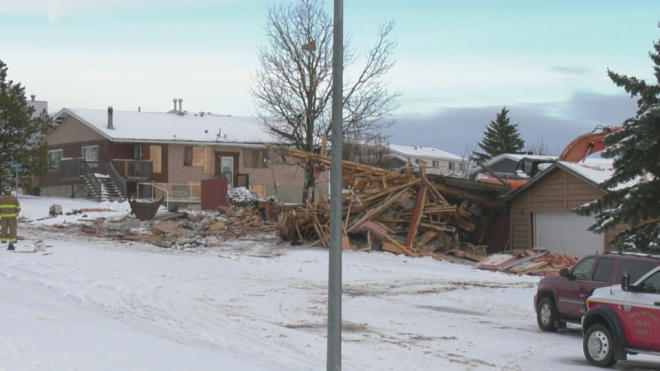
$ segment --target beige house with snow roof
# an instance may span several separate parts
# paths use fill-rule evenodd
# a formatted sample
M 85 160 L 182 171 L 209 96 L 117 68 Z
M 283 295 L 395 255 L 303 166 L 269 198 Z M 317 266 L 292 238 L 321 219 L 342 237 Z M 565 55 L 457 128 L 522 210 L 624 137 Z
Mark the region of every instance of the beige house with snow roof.
M 577 207 L 600 198 L 606 193 L 598 186 L 613 175 L 612 162 L 602 161 L 582 163 L 556 162 L 547 169 L 513 192 L 502 203 L 510 206 L 510 220 L 509 249 L 528 249 L 534 247 L 545 247 L 551 251 L 576 256 L 583 256 L 611 250 L 608 245 L 617 234 L 626 227 L 623 225 L 603 235 L 592 233 L 586 229 L 595 223 L 595 218 L 577 215 L 571 211 Z
M 432 147 L 412 146 L 406 146 L 393 144 L 389 144 L 389 149 L 394 158 L 404 163 L 409 162 L 418 165 L 423 161 L 425 162 L 426 170 L 429 174 L 449 175 L 454 174 L 463 174 L 465 165 L 464 160 L 459 156 Z
M 277 196 L 280 201 L 299 201 L 302 195 L 303 178 L 294 161 L 284 161 L 265 146 L 270 140 L 253 118 L 173 111 L 169 113 L 88 109 L 75 109 L 65 108 L 53 116 L 57 128 L 44 138 L 49 152 L 49 172 L 35 182 L 42 196 L 65 196 L 123 199 L 146 192 L 145 189 L 163 189 L 171 196 L 177 195 L 191 199 L 199 198 L 199 183 L 206 179 L 226 178 L 229 187 L 245 186 L 261 196 Z

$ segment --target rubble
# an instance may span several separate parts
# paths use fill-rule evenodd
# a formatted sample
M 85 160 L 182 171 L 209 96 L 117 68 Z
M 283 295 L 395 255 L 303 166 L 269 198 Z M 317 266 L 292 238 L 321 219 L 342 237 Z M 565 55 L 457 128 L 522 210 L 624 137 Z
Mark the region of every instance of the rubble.
M 225 241 L 234 239 L 264 241 L 277 240 L 273 233 L 275 222 L 261 219 L 264 214 L 263 205 L 256 203 L 249 207 L 223 207 L 223 213 L 217 212 L 159 212 L 150 221 L 141 221 L 133 217 L 125 216 L 120 219 L 112 220 L 104 218 L 79 218 L 75 224 L 53 224 L 52 228 L 72 230 L 78 229 L 83 233 L 89 236 L 114 239 L 127 242 L 140 242 L 147 243 L 164 248 L 212 247 L 219 246 Z M 269 237 L 263 233 L 274 235 Z
M 533 275 L 548 276 L 557 275 L 562 268 L 569 268 L 576 264 L 580 259 L 579 258 L 552 252 L 542 247 L 536 247 L 529 250 L 516 250 L 503 252 L 491 255 L 472 266 L 480 269 L 493 270 L 521 275 L 529 274 Z
M 343 247 L 355 246 L 362 250 L 370 250 L 375 247 L 374 240 L 378 241 L 378 247 L 396 254 L 403 254 L 414 257 L 427 256 L 443 260 L 454 261 L 445 254 L 483 242 L 489 221 L 497 205 L 496 198 L 509 192 L 505 186 L 492 184 L 486 185 L 463 179 L 426 174 L 423 165 L 414 169 L 409 163 L 397 172 L 351 162 L 343 161 L 343 186 L 345 190 L 342 201 L 343 209 Z M 329 247 L 329 201 L 322 198 L 285 212 L 277 230 L 280 238 L 285 241 L 300 242 Z M 321 168 L 329 168 L 330 157 L 281 147 L 280 152 L 287 157 L 310 162 Z M 467 252 L 474 257 L 474 251 Z

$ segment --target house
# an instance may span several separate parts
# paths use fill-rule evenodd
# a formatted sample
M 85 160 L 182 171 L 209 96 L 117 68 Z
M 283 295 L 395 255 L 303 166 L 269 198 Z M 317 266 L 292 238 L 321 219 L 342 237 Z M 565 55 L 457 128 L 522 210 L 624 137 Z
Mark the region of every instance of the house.
M 557 160 L 557 156 L 536 155 L 520 154 L 511 154 L 508 153 L 502 154 L 496 156 L 484 163 L 484 165 L 497 174 L 502 175 L 515 174 L 519 161 L 525 158 L 535 161 L 542 161 L 553 162 Z M 479 173 L 486 173 L 480 166 L 476 166 L 469 172 L 469 178 L 474 180 Z
M 115 188 L 121 198 L 158 192 L 166 192 L 168 197 L 199 198 L 200 182 L 205 179 L 226 178 L 229 187 L 245 186 L 262 196 L 277 196 L 280 201 L 299 201 L 302 194 L 303 178 L 294 162 L 284 161 L 265 145 L 270 140 L 253 118 L 216 115 L 203 112 L 191 113 L 178 110 L 168 113 L 113 110 L 110 106 L 108 110 L 64 108 L 54 115 L 55 129 L 45 137 L 50 159 L 49 172 L 36 181 L 42 196 L 72 196 L 101 198 L 102 193 Z
M 28 106 L 33 107 L 34 111 L 32 117 L 38 117 L 44 111 L 48 112 L 48 102 L 46 101 L 37 101 L 36 99 L 36 95 L 31 95 L 31 100 L 27 101 Z
M 535 246 L 545 247 L 551 251 L 576 256 L 581 256 L 610 250 L 608 244 L 624 227 L 622 226 L 603 235 L 590 232 L 586 229 L 595 223 L 595 218 L 580 216 L 572 212 L 574 208 L 595 200 L 606 193 L 598 187 L 601 183 L 612 176 L 614 170 L 610 161 L 594 159 L 587 163 L 557 162 L 509 195 L 502 203 L 510 206 L 510 248 L 515 249 L 528 249 Z
M 390 144 L 389 148 L 396 166 L 394 167 L 399 167 L 404 165 L 409 162 L 419 165 L 423 161 L 425 162 L 426 170 L 429 174 L 449 175 L 454 174 L 460 174 L 464 171 L 465 163 L 461 157 L 432 147 L 412 146 L 407 146 Z

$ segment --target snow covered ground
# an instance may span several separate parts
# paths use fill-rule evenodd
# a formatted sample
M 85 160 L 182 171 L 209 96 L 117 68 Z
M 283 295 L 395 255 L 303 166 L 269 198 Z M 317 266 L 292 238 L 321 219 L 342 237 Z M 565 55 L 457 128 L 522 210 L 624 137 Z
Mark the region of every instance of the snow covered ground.
M 76 222 L 80 214 L 35 221 L 47 215 L 50 204 L 61 204 L 64 211 L 85 208 L 108 208 L 112 210 L 92 216 L 123 217 L 130 209 L 126 203 L 100 203 L 79 200 L 20 197 L 24 216 L 34 221 L 19 223 L 19 234 L 27 238 L 18 245 L 29 246 L 36 240 L 45 240 L 45 251 L 30 253 L 0 252 L 0 370 L 326 370 L 327 251 L 250 241 L 233 242 L 224 246 L 187 251 L 164 249 L 140 243 L 120 243 L 55 228 L 50 225 Z M 348 251 L 343 254 L 344 275 L 342 369 L 351 370 L 592 370 L 583 357 L 581 331 L 575 326 L 555 334 L 541 332 L 537 327 L 531 302 L 539 279 L 476 270 L 467 265 L 396 256 L 386 253 L 364 253 Z M 617 363 L 618 370 L 658 370 L 660 357 L 633 356 L 631 361 Z

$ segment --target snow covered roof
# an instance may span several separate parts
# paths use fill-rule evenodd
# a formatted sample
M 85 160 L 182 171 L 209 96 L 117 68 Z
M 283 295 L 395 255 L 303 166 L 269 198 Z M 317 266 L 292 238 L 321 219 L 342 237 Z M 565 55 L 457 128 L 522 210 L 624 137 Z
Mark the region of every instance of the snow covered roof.
M 558 163 L 563 167 L 597 185 L 598 185 L 611 178 L 614 172 L 612 161 L 603 161 L 599 163 L 575 163 L 562 161 Z
M 399 154 L 405 156 L 439 159 L 461 161 L 462 159 L 461 157 L 432 147 L 412 146 L 407 146 L 391 144 L 390 143 L 389 147 L 391 151 Z
M 583 162 L 577 163 L 561 161 L 557 162 L 522 186 L 517 189 L 504 199 L 503 202 L 507 202 L 517 197 L 525 192 L 529 188 L 551 174 L 557 169 L 562 169 L 581 179 L 595 187 L 597 187 L 604 182 L 612 177 L 614 173 L 613 161 L 609 159 L 595 158 L 588 158 Z M 620 184 L 617 187 L 609 190 L 617 190 L 630 187 L 642 181 L 643 177 L 640 176 L 626 183 Z M 647 174 L 647 178 L 650 180 L 651 176 Z
M 614 173 L 613 160 L 605 159 L 597 158 L 599 159 L 588 159 L 583 163 L 558 162 L 561 166 L 589 181 L 597 185 L 601 184 L 612 177 Z M 638 183 L 643 181 L 643 177 L 641 176 L 628 182 L 620 184 L 612 190 L 616 190 L 630 187 Z M 651 179 L 649 174 L 646 179 Z
M 261 128 L 255 119 L 248 117 L 225 116 L 206 113 L 202 114 L 188 113 L 181 115 L 170 113 L 162 113 L 113 110 L 112 130 L 108 128 L 108 111 L 100 109 L 90 109 L 64 108 L 54 116 L 56 122 L 61 123 L 66 117 L 73 116 L 81 122 L 111 141 L 132 142 L 175 142 L 208 144 L 227 143 L 261 143 L 268 142 L 270 138 Z

